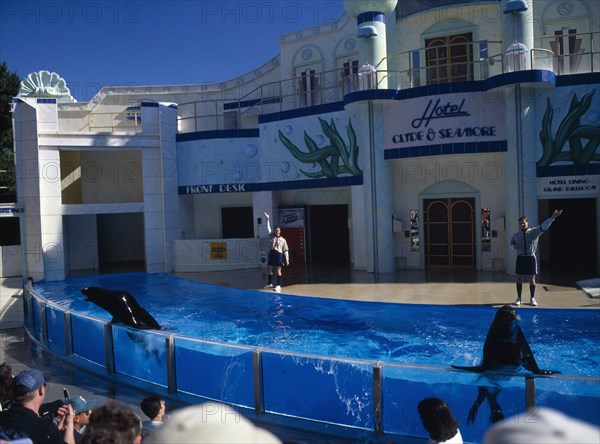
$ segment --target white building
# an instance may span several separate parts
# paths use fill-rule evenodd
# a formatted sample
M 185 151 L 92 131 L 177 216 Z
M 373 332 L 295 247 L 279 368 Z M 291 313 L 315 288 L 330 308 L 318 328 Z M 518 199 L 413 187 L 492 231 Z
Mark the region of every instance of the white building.
M 74 102 L 60 76 L 45 72 L 32 73 L 12 105 L 18 182 L 18 201 L 14 215 L 21 218 L 23 274 L 34 279 L 60 280 L 82 270 L 118 269 L 121 262 L 139 262 L 148 273 L 258 267 L 264 258 L 265 210 L 276 215 L 292 248 L 292 262 L 350 262 L 354 268 L 383 273 L 399 268 L 463 268 L 513 271 L 514 257 L 507 245 L 521 215 L 527 215 L 531 225 L 542 221 L 557 207 L 566 211 L 540 243 L 540 261 L 551 269 L 571 268 L 578 279 L 599 273 L 600 103 L 600 13 L 596 0 L 530 0 L 417 2 L 389 0 L 345 1 L 347 13 L 335 22 L 281 36 L 281 54 L 243 76 L 215 84 L 104 88 L 88 103 Z M 20 252 L 11 258 L 21 263 Z

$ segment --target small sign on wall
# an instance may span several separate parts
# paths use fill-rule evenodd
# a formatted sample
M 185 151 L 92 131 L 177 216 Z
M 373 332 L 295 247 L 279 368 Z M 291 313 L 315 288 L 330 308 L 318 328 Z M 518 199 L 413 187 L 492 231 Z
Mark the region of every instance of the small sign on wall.
M 223 260 L 227 259 L 227 242 L 210 242 L 210 260 Z
M 569 197 L 597 197 L 600 190 L 600 176 L 590 175 L 582 175 L 578 176 L 543 177 L 538 178 L 538 198 L 545 198 L 547 199 Z

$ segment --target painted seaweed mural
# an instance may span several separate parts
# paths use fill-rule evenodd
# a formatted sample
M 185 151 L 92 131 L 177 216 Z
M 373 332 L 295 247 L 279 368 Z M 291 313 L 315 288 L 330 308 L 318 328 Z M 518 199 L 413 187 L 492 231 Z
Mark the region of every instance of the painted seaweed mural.
M 542 128 L 540 132 L 540 139 L 543 149 L 543 154 L 537 163 L 537 167 L 545 167 L 557 162 L 570 161 L 577 165 L 586 164 L 592 161 L 600 161 L 600 155 L 597 151 L 600 144 L 600 127 L 588 125 L 581 125 L 580 119 L 589 109 L 595 91 L 591 91 L 578 100 L 577 95 L 573 96 L 567 113 L 559 125 L 554 138 L 552 134 L 552 123 L 554 112 L 550 99 L 548 99 L 545 113 L 542 120 Z M 569 151 L 562 150 L 567 141 L 569 145 Z
M 304 163 L 316 163 L 321 167 L 321 171 L 315 172 L 309 172 L 299 169 L 306 177 L 313 178 L 334 178 L 341 174 L 348 173 L 358 177 L 363 174 L 357 164 L 359 149 L 357 144 L 356 135 L 350 119 L 347 126 L 348 140 L 348 146 L 339 134 L 333 119 L 329 123 L 323 119 L 319 118 L 320 123 L 324 134 L 329 140 L 330 145 L 319 148 L 314 140 L 304 130 L 304 142 L 309 152 L 302 151 L 279 130 L 278 133 L 280 140 L 295 158 Z

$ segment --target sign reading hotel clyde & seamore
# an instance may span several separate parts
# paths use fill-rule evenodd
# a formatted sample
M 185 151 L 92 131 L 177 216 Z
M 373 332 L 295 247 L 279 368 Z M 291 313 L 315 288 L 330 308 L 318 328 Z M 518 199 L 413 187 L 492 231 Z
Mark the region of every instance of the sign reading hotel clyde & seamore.
M 385 149 L 430 145 L 506 140 L 506 123 L 504 97 L 500 92 L 488 93 L 474 92 L 423 97 L 404 101 L 399 104 L 391 105 L 384 115 Z M 393 112 L 394 108 L 398 111 Z

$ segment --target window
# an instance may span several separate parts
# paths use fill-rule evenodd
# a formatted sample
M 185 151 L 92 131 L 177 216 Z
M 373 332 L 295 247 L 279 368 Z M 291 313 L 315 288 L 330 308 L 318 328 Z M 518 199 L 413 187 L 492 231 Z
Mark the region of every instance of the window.
M 421 86 L 421 58 L 419 50 L 416 50 L 411 52 L 411 63 L 412 83 L 411 87 L 416 87 Z
M 254 238 L 253 212 L 253 207 L 223 207 L 221 211 L 222 235 L 223 239 L 234 238 Z
M 347 94 L 358 90 L 358 60 L 349 60 L 344 62 L 340 72 L 341 80 L 340 86 L 341 84 L 343 94 Z
M 297 90 L 299 95 L 301 107 L 313 106 L 321 103 L 320 96 L 320 74 L 318 74 L 316 69 L 310 68 L 305 68 L 300 71 L 297 76 Z
M 471 33 L 454 35 L 434 38 L 425 40 L 426 52 L 427 80 L 428 84 L 433 84 L 473 80 L 473 56 L 472 37 Z
M 562 29 L 554 31 L 555 40 L 550 41 L 550 46 L 552 50 L 558 57 L 559 69 L 559 73 L 564 74 L 573 73 L 577 73 L 580 67 L 584 51 L 582 44 L 583 40 L 577 34 L 577 30 L 565 26 Z

